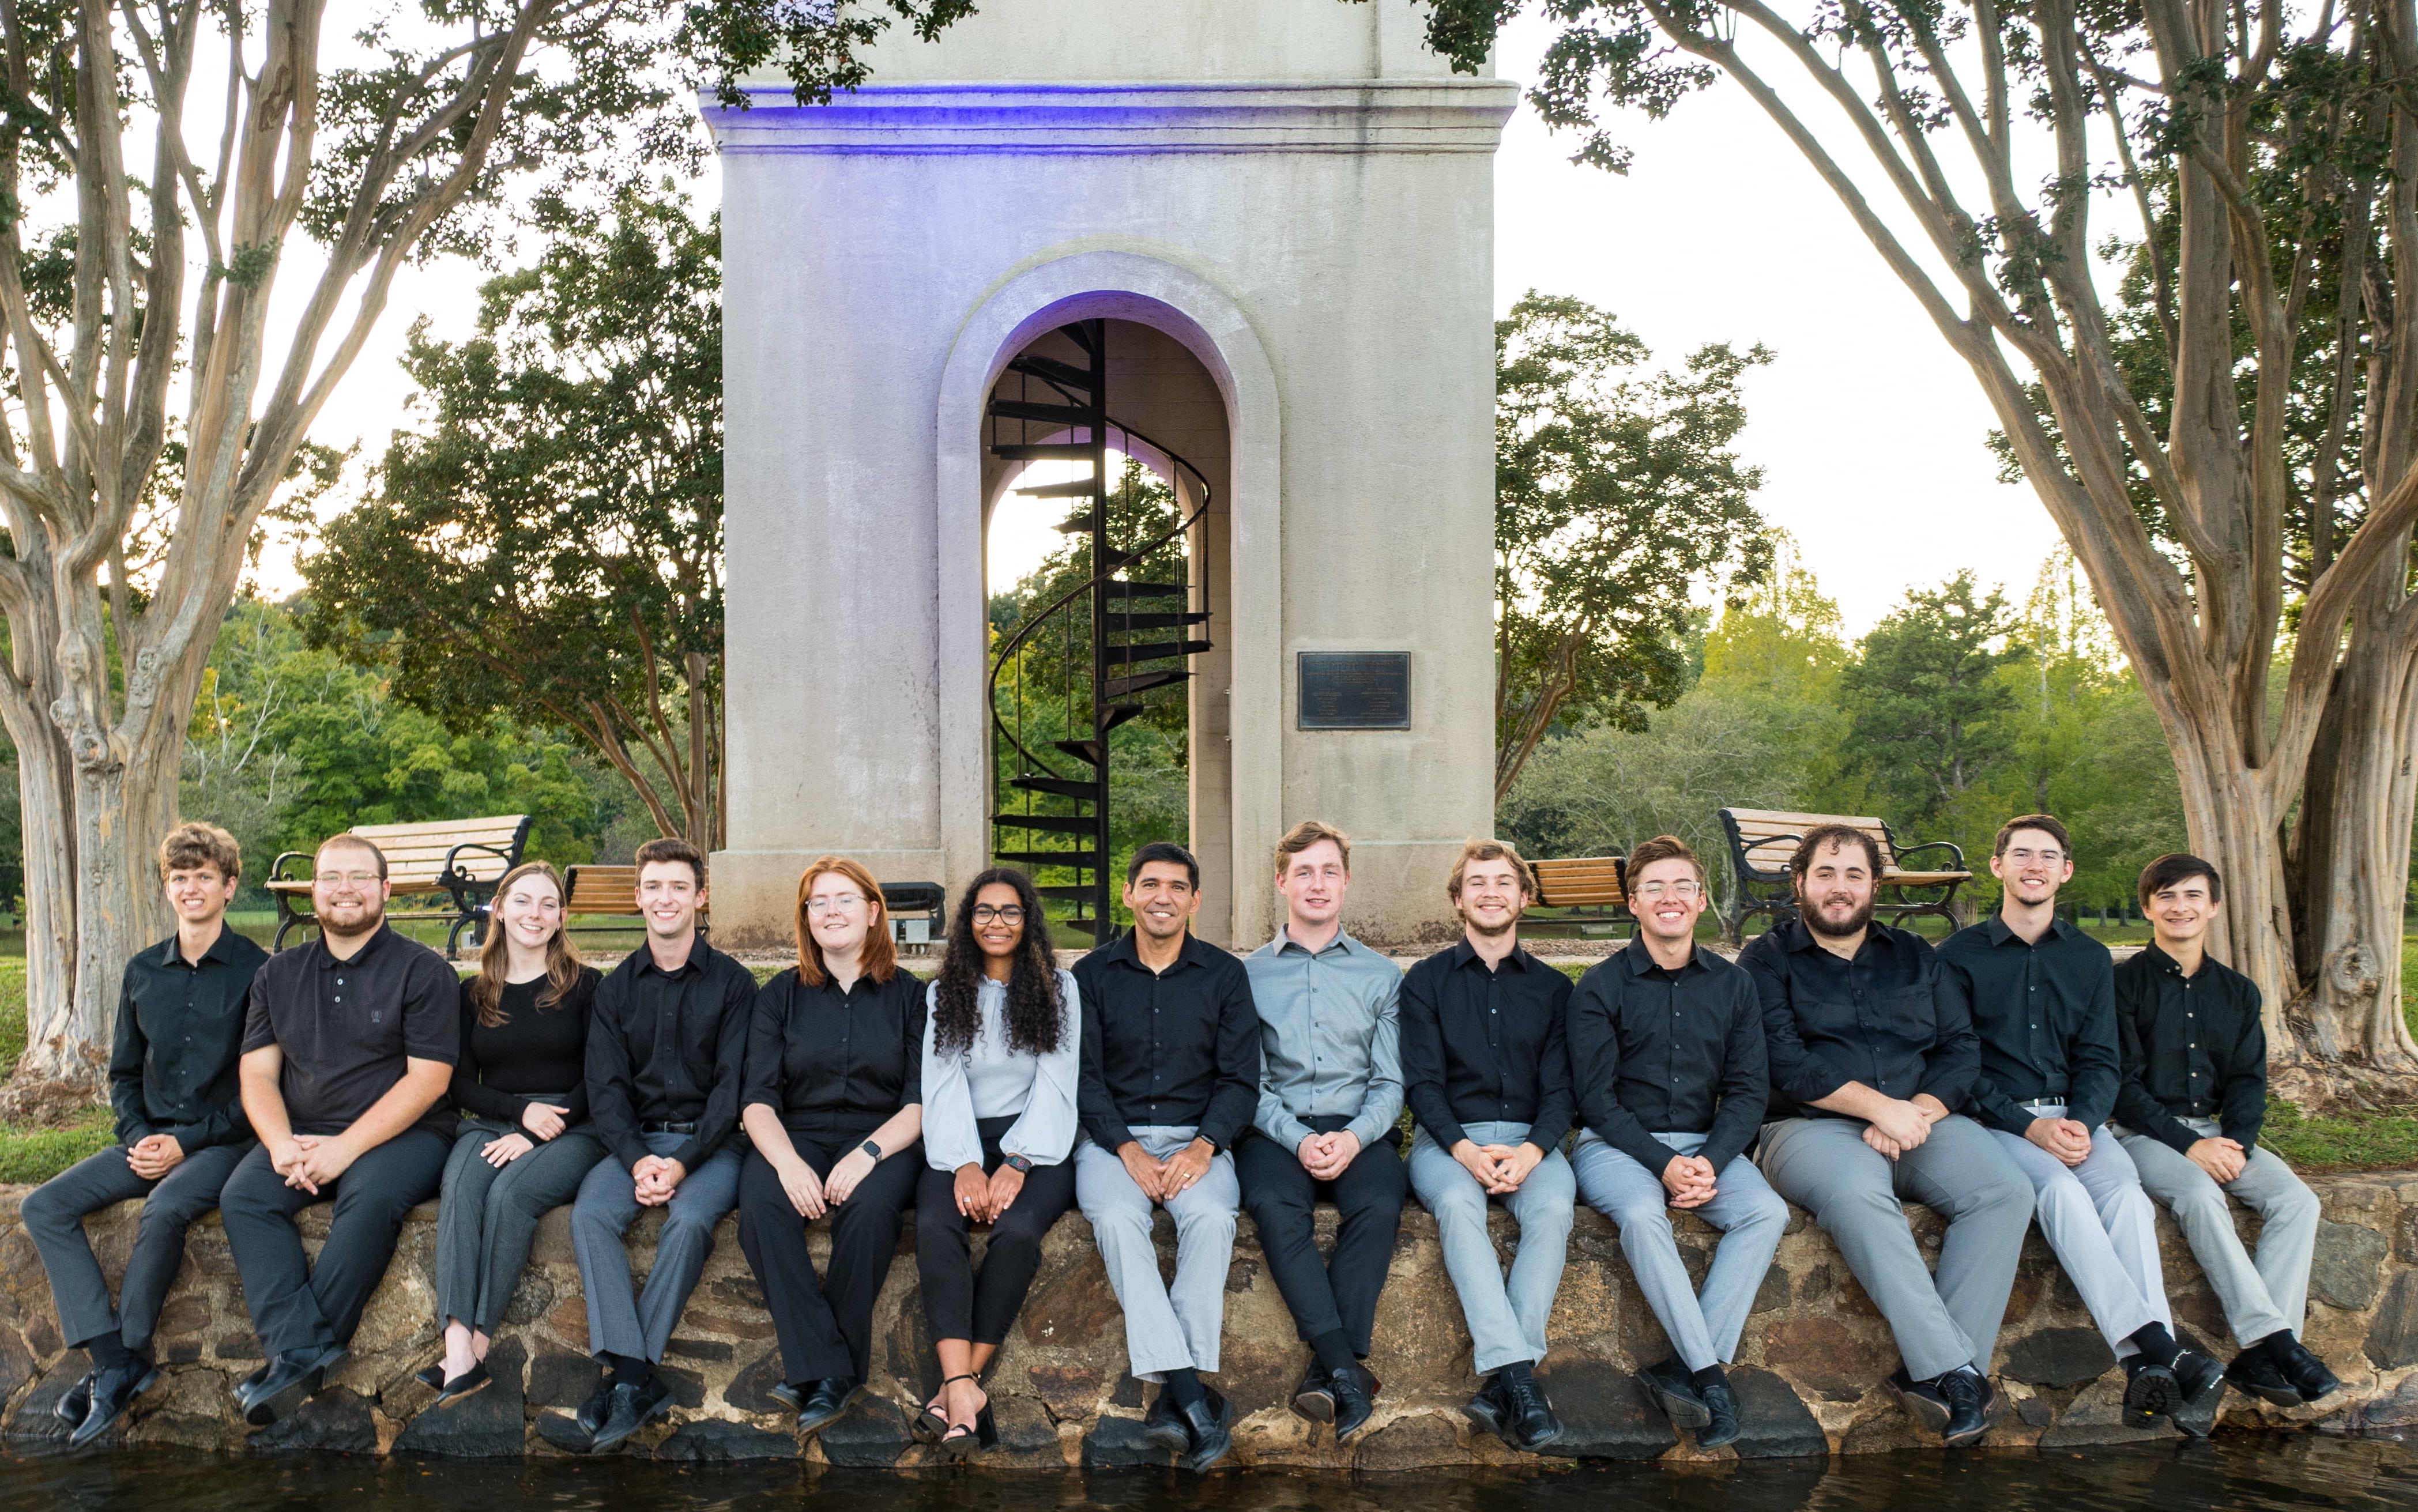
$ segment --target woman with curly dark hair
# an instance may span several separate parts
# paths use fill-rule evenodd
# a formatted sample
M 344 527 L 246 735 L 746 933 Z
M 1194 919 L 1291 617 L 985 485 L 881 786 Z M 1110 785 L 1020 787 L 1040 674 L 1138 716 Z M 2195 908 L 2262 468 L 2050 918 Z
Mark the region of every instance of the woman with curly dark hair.
M 998 1442 L 981 1374 L 1007 1335 L 1037 1270 L 1043 1238 L 1073 1201 L 1080 1016 L 1074 979 L 1056 968 L 1039 897 L 1025 872 L 1002 866 L 977 875 L 957 904 L 940 973 L 930 989 L 922 1077 L 926 1165 L 918 1188 L 916 1236 L 921 1290 L 944 1381 L 941 1392 L 913 1423 L 916 1436 L 956 1459 Z M 991 1225 L 990 1242 L 978 1275 L 971 1263 L 968 1230 L 974 1222 Z

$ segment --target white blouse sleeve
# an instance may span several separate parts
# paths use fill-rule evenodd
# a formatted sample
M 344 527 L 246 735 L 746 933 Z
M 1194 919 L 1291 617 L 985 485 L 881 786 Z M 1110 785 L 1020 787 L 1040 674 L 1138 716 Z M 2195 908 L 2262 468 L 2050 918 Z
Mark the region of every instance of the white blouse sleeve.
M 947 1173 L 970 1163 L 981 1166 L 983 1153 L 967 1077 L 963 1052 L 941 1058 L 934 1049 L 938 1020 L 937 987 L 927 987 L 926 1022 L 922 1042 L 923 1123 L 922 1137 L 929 1167 Z
M 1070 973 L 1062 970 L 1057 976 L 1064 1008 L 1057 1048 L 1039 1058 L 1029 1099 L 1022 1113 L 1001 1139 L 1002 1153 L 1020 1154 L 1038 1166 L 1054 1166 L 1068 1159 L 1079 1129 L 1078 1091 L 1079 1078 L 1081 1014 L 1077 983 Z

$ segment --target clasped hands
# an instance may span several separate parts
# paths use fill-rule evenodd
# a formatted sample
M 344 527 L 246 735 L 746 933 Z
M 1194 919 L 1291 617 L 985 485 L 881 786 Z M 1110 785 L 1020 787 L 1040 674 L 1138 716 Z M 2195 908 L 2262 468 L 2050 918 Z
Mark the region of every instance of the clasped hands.
M 1026 1175 L 1002 1160 L 996 1169 L 987 1175 L 978 1162 L 969 1162 L 956 1168 L 954 1193 L 959 1212 L 974 1223 L 995 1223 L 1019 1195 Z
M 1670 1195 L 1667 1205 L 1678 1209 L 1691 1209 L 1701 1206 L 1718 1195 L 1717 1173 L 1712 1162 L 1701 1156 L 1679 1153 L 1672 1156 L 1661 1171 L 1660 1178 Z
M 1216 1153 L 1206 1138 L 1197 1138 L 1164 1161 L 1149 1155 L 1138 1140 L 1127 1140 L 1116 1152 L 1129 1176 L 1144 1195 L 1155 1202 L 1165 1202 L 1195 1184 L 1209 1169 Z
M 1544 1157 L 1546 1152 L 1526 1141 L 1516 1147 L 1498 1144 L 1478 1145 L 1465 1137 L 1453 1145 L 1448 1153 L 1476 1178 L 1489 1195 L 1504 1196 L 1517 1192 L 1527 1176 Z
M 2081 1122 L 2065 1118 L 2036 1118 L 2025 1129 L 2025 1138 L 2069 1168 L 2078 1167 L 2089 1158 L 2092 1148 L 2091 1131 Z
M 129 1167 L 136 1176 L 146 1181 L 156 1181 L 162 1178 L 184 1159 L 185 1153 L 180 1143 L 174 1136 L 155 1133 L 138 1140 L 128 1148 L 127 1156 Z
M 1363 1148 L 1358 1137 L 1347 1129 L 1326 1134 L 1311 1134 L 1301 1140 L 1296 1147 L 1297 1159 L 1314 1179 L 1324 1182 L 1340 1179 Z
M 782 1184 L 786 1196 L 802 1217 L 811 1220 L 821 1217 L 829 1208 L 845 1202 L 866 1174 L 874 1168 L 876 1161 L 860 1147 L 850 1151 L 834 1163 L 827 1177 L 818 1177 L 809 1165 L 792 1151 L 785 1156 L 765 1152 Z
M 1893 1161 L 1925 1142 L 1933 1123 L 1950 1115 L 1945 1105 L 1930 1093 L 1919 1092 L 1910 1100 L 1885 1098 L 1870 1110 L 1862 1135 L 1865 1143 Z
M 642 1157 L 632 1166 L 635 1199 L 642 1206 L 663 1206 L 670 1201 L 687 1172 L 685 1167 L 676 1159 L 650 1154 Z
M 336 1181 L 354 1162 L 360 1153 L 344 1136 L 289 1136 L 270 1143 L 272 1168 L 283 1178 L 286 1185 L 317 1196 L 322 1185 Z
M 532 1101 L 524 1106 L 521 1121 L 525 1132 L 518 1131 L 491 1140 L 480 1150 L 480 1156 L 493 1167 L 499 1168 L 532 1151 L 537 1143 L 554 1138 L 566 1128 L 565 1116 L 569 1110 L 565 1106 Z

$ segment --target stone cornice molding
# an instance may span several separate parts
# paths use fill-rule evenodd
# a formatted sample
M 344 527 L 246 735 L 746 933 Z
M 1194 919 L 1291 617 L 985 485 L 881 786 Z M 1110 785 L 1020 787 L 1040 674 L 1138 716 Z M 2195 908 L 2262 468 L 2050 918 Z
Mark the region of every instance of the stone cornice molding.
M 1519 86 L 1508 80 L 1456 79 L 1209 83 L 1018 84 L 929 84 L 867 87 L 821 106 L 799 107 L 783 88 L 749 89 L 749 109 L 702 108 L 724 154 L 904 155 L 1101 155 L 1260 152 L 1368 153 L 1492 153 L 1518 101 Z

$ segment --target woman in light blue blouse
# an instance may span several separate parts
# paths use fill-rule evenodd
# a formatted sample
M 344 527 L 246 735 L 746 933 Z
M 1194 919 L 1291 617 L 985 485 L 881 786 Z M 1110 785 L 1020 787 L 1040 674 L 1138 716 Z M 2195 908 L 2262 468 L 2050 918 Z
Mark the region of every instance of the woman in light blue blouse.
M 1042 1240 L 1073 1201 L 1080 1016 L 1074 979 L 1056 968 L 1038 895 L 1025 872 L 1002 866 L 979 874 L 957 905 L 940 974 L 930 988 L 923 1055 L 924 1136 L 927 1165 L 918 1187 L 916 1236 L 921 1289 L 943 1378 L 941 1392 L 913 1423 L 915 1435 L 955 1459 L 997 1443 L 990 1410 L 979 1378 L 1012 1326 L 1038 1267 Z M 980 1274 L 971 1263 L 968 1230 L 974 1222 L 992 1226 Z

